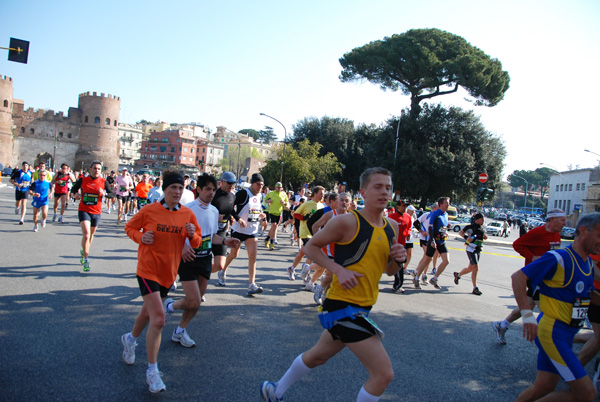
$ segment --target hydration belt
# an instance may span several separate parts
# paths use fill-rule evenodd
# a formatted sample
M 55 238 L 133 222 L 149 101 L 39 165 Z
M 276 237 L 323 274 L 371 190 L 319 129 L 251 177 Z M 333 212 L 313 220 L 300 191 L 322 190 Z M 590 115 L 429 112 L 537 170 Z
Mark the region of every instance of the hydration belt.
M 329 312 L 323 312 L 321 307 L 319 308 L 319 312 L 318 316 L 322 326 L 326 329 L 330 329 L 334 326 L 334 322 L 346 318 L 350 318 L 353 320 L 359 316 L 368 317 L 370 311 L 356 307 L 348 306 L 346 308 Z

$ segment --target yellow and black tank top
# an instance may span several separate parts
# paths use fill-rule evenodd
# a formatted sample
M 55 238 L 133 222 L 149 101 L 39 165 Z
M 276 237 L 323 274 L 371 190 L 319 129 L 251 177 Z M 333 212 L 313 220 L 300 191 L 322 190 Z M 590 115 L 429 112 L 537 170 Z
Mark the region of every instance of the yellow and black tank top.
M 340 300 L 366 307 L 374 305 L 377 299 L 379 291 L 379 281 L 387 265 L 393 239 L 396 235 L 393 229 L 384 217 L 382 217 L 382 227 L 373 226 L 360 212 L 354 210 L 350 212 L 355 216 L 357 223 L 357 229 L 352 239 L 346 243 L 335 243 L 335 250 L 334 261 L 345 268 L 364 275 L 358 278 L 358 286 L 348 290 L 342 288 L 334 274 L 333 281 L 327 294 L 327 299 Z

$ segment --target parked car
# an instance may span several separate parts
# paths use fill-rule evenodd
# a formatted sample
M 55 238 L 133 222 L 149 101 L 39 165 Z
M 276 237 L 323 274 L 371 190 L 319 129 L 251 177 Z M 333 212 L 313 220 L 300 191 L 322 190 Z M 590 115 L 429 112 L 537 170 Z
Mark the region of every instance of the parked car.
M 576 229 L 571 227 L 563 227 L 563 228 L 561 231 L 561 238 L 568 239 L 574 239 L 575 237 L 575 233 Z
M 13 169 L 14 168 L 7 168 L 9 167 L 2 169 L 1 175 L 4 176 L 11 176 Z
M 469 217 L 459 217 L 457 220 L 448 222 L 451 224 L 450 230 L 451 230 L 455 231 L 453 232 L 460 232 L 460 230 L 465 229 L 463 228 L 471 223 L 471 218 Z
M 500 236 L 502 232 L 503 222 L 491 222 L 487 224 L 486 230 L 488 235 L 499 236 Z M 510 235 L 510 227 L 509 227 L 505 236 L 505 237 L 509 237 L 507 236 Z

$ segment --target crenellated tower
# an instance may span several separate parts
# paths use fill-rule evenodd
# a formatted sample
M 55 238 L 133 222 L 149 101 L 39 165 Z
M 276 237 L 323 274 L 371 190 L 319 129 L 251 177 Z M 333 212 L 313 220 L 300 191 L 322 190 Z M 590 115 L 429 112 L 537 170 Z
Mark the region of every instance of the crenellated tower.
M 107 171 L 114 170 L 118 170 L 118 127 L 120 107 L 120 98 L 109 94 L 106 97 L 104 93 L 99 94 L 87 92 L 79 95 L 79 99 L 78 108 L 81 112 L 81 125 L 79 137 L 79 147 L 75 157 L 75 169 L 81 169 L 82 163 L 85 170 L 93 160 L 98 160 L 102 161 Z
M 0 163 L 2 163 L 6 166 L 13 164 L 12 155 L 14 142 L 12 129 L 13 123 L 12 119 L 13 97 L 13 83 L 11 77 L 4 76 L 0 76 Z

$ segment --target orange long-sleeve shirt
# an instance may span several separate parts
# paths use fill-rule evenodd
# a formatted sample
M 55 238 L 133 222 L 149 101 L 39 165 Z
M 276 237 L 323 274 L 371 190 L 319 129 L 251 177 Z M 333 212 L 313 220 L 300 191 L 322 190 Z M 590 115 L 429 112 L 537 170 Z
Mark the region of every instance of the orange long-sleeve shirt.
M 185 241 L 188 236 L 185 227 L 186 222 L 193 223 L 196 228 L 194 235 L 190 242 L 191 246 L 195 248 L 200 247 L 202 240 L 201 229 L 192 210 L 182 205 L 178 211 L 169 211 L 160 202 L 144 206 L 125 226 L 125 231 L 130 238 L 139 244 L 138 253 L 137 275 L 144 278 L 158 282 L 161 286 L 169 288 L 175 281 Z M 143 233 L 150 231 L 154 233 L 154 244 L 143 244 L 141 240 Z

